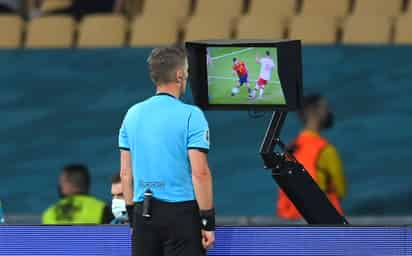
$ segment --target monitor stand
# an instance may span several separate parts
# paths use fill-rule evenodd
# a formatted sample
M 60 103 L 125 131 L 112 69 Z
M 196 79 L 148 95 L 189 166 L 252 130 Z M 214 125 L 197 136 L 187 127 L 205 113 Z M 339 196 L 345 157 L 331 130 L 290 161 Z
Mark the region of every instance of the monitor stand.
M 286 118 L 287 112 L 279 111 L 275 111 L 272 116 L 260 149 L 260 153 L 266 169 L 270 169 L 272 173 L 273 178 L 279 186 L 292 202 L 308 224 L 335 225 L 340 225 L 349 224 L 343 215 L 342 217 L 328 199 L 324 193 L 301 164 L 294 158 L 292 154 L 288 153 L 286 147 L 279 138 L 281 129 Z M 280 146 L 281 152 L 275 152 L 275 146 Z

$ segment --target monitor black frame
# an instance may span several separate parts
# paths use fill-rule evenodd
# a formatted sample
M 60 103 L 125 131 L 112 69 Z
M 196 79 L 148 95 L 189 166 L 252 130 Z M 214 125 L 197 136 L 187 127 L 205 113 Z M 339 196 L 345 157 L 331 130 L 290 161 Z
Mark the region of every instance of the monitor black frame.
M 194 41 L 185 43 L 188 54 L 189 72 L 189 79 L 195 104 L 204 110 L 241 110 L 264 111 L 272 111 L 276 110 L 287 111 L 295 111 L 301 108 L 303 91 L 302 70 L 301 41 L 297 40 L 274 41 L 262 40 L 228 40 L 220 41 L 208 40 L 206 41 Z M 278 73 L 282 88 L 285 96 L 286 104 L 210 104 L 209 99 L 206 57 L 206 49 L 209 47 L 256 47 L 277 48 L 277 63 Z

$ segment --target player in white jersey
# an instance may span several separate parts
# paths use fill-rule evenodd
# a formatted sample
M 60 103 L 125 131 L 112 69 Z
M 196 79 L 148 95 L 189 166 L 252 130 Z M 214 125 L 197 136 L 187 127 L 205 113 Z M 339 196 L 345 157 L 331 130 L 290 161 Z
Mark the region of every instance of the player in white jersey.
M 270 51 L 266 51 L 265 56 L 261 58 L 258 56 L 256 56 L 256 62 L 261 65 L 260 66 L 260 72 L 258 80 L 256 82 L 256 87 L 254 91 L 253 90 L 250 96 L 251 98 L 255 98 L 256 96 L 257 91 L 259 91 L 259 98 L 263 98 L 264 93 L 264 89 L 267 84 L 270 80 L 272 75 L 272 72 L 275 67 L 274 61 L 273 60 L 270 55 Z

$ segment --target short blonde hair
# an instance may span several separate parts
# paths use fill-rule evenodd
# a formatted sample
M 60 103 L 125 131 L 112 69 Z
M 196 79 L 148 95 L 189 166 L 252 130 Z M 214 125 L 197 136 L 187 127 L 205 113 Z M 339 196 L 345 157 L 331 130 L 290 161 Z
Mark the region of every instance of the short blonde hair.
M 175 75 L 175 71 L 179 68 L 183 68 L 186 62 L 187 56 L 185 49 L 181 47 L 177 46 L 175 47 L 169 47 L 157 48 L 153 49 L 147 60 L 149 67 L 150 76 L 152 80 L 156 85 L 174 82 L 176 78 Z

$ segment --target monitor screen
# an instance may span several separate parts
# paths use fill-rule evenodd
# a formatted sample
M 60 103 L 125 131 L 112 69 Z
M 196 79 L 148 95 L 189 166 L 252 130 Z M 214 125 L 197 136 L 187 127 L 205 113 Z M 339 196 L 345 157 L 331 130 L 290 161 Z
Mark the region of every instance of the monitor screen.
M 207 69 L 208 99 L 211 105 L 218 104 L 227 105 L 242 104 L 248 104 L 252 105 L 256 104 L 271 105 L 285 105 L 286 101 L 279 76 L 278 71 L 277 48 L 273 47 L 207 47 L 206 55 Z
M 189 80 L 193 98 L 195 104 L 205 110 L 254 110 L 271 111 L 275 110 L 292 111 L 299 109 L 301 105 L 302 87 L 301 56 L 301 46 L 300 41 L 296 40 L 281 41 L 237 40 L 209 41 L 186 42 L 186 48 L 188 53 L 189 75 Z

